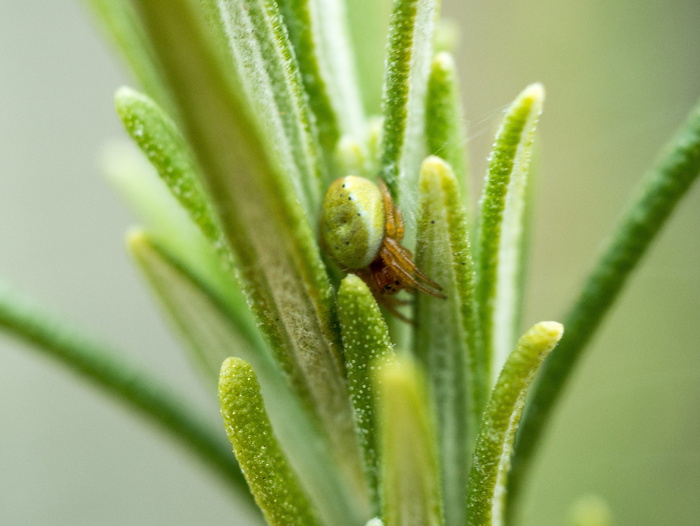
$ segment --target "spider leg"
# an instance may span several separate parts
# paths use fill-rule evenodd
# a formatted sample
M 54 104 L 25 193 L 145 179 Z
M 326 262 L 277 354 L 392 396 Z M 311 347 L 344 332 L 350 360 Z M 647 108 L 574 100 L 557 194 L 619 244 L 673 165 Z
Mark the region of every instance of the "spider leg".
M 391 314 L 403 321 L 415 326 L 415 322 L 397 310 L 398 306 L 407 305 L 413 303 L 409 300 L 403 300 L 390 295 L 385 294 L 377 282 L 374 274 L 368 269 L 361 269 L 354 272 L 359 277 L 366 283 L 377 303 Z
M 410 287 L 438 298 L 447 298 L 444 294 L 440 293 L 441 287 L 421 271 L 412 260 L 411 253 L 392 239 L 385 239 L 380 251 L 380 255 L 405 281 Z
M 400 300 L 392 296 L 380 295 L 377 299 L 378 304 L 387 310 L 387 311 L 401 320 L 412 325 L 415 325 L 415 321 L 407 317 L 397 310 L 397 305 L 404 305 L 410 303 L 410 301 Z
M 402 213 L 395 205 L 387 187 L 383 180 L 379 179 L 378 184 L 383 197 L 386 218 L 385 223 L 385 231 L 387 237 L 401 241 L 404 236 L 404 223 Z

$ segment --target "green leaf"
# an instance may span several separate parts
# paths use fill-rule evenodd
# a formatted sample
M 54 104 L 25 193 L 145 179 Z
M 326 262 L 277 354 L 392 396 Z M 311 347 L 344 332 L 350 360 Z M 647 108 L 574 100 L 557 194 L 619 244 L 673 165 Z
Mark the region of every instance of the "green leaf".
M 164 387 L 159 380 L 125 363 L 119 357 L 121 353 L 80 333 L 54 316 L 41 310 L 28 300 L 2 287 L 0 291 L 0 329 L 38 351 L 56 360 L 111 396 L 120 403 L 158 426 L 192 453 L 218 476 L 240 496 L 240 502 L 249 506 L 252 511 L 255 507 L 240 470 L 217 432 L 194 411 L 182 402 L 174 390 Z
M 369 513 L 358 507 L 358 500 L 348 487 L 339 468 L 338 461 L 330 450 L 307 407 L 302 405 L 268 352 L 243 344 L 240 332 L 225 304 L 165 255 L 144 235 L 134 235 L 130 239 L 130 248 L 149 277 L 155 281 L 160 298 L 189 343 L 198 349 L 205 350 L 208 356 L 235 356 L 250 363 L 258 376 L 268 412 L 276 434 L 287 458 L 322 517 L 330 524 L 351 525 L 360 523 Z
M 215 253 L 212 245 L 193 222 L 188 214 L 173 196 L 169 189 L 158 176 L 153 167 L 137 148 L 128 141 L 111 141 L 103 147 L 100 157 L 100 164 L 109 181 L 116 189 L 142 223 L 148 226 L 149 232 L 173 254 L 177 254 L 193 268 L 198 269 L 202 275 L 213 273 L 222 273 L 222 262 Z
M 439 5 L 439 0 L 394 0 L 390 22 L 383 94 L 383 137 L 380 176 L 385 182 L 395 199 L 404 206 L 404 213 L 411 213 L 415 203 L 411 203 L 411 188 L 415 189 L 420 165 L 424 157 L 424 127 L 425 97 L 431 59 L 434 22 Z
M 267 154 L 272 158 L 277 157 L 287 176 L 291 180 L 308 216 L 314 218 L 320 205 L 322 188 L 330 177 L 322 167 L 317 131 L 314 126 L 308 99 L 304 91 L 301 74 L 276 1 L 272 0 L 231 0 L 223 2 L 208 0 L 203 7 L 214 17 L 214 24 L 222 28 L 234 69 L 255 115 L 267 137 Z
M 488 383 L 485 374 L 484 365 L 477 355 L 477 324 L 474 296 L 474 280 L 466 217 L 456 179 L 449 166 L 439 157 L 430 157 L 423 162 L 420 183 L 420 202 L 416 254 L 416 263 L 421 270 L 442 286 L 446 299 L 420 294 L 416 297 L 415 353 L 427 372 L 438 419 L 438 437 L 443 468 L 442 480 L 445 520 L 447 524 L 464 524 L 466 491 L 469 462 L 483 408 Z
M 453 56 L 446 52 L 441 52 L 436 55 L 432 62 L 426 99 L 426 137 L 428 154 L 437 156 L 445 160 L 451 167 L 459 184 L 466 208 L 469 210 L 469 184 L 466 159 L 466 133 L 464 127 L 465 119 L 460 99 L 460 94 Z
M 317 124 L 320 143 L 326 155 L 331 155 L 335 150 L 338 141 L 342 135 L 349 135 L 359 140 L 364 130 L 363 113 L 354 72 L 354 59 L 351 54 L 345 25 L 344 6 L 340 0 L 277 0 L 293 47 L 309 102 Z
M 470 476 L 467 504 L 468 526 L 498 526 L 503 524 L 503 517 L 508 473 L 510 466 L 512 447 L 528 390 L 540 365 L 560 340 L 563 332 L 563 325 L 555 322 L 542 322 L 535 325 L 521 337 L 515 349 L 509 356 L 494 387 L 485 412 L 477 441 Z
M 305 214 L 298 195 L 283 168 L 270 160 L 261 131 L 231 79 L 231 73 L 214 47 L 200 14 L 189 0 L 133 0 L 147 33 L 159 57 L 182 117 L 181 127 L 195 154 L 227 239 L 234 253 L 244 292 L 261 329 L 297 393 L 316 414 L 332 445 L 332 450 L 340 459 L 343 470 L 361 502 L 364 482 L 359 446 L 354 435 L 352 413 L 340 353 L 340 337 L 334 325 L 334 307 L 332 291 L 309 218 Z
M 226 431 L 234 452 L 257 503 L 269 525 L 292 526 L 320 525 L 321 523 L 286 458 L 276 438 L 266 411 L 259 385 L 252 367 L 246 361 L 236 358 L 229 358 L 222 365 L 219 383 L 219 398 Z
M 154 56 L 154 52 L 139 23 L 133 8 L 129 0 L 85 0 L 90 6 L 104 29 L 122 54 L 129 66 L 144 89 L 163 106 L 167 108 L 173 108 L 172 96 L 162 73 L 157 66 L 157 61 Z
M 523 229 L 527 179 L 532 151 L 532 144 L 538 119 L 542 110 L 544 91 L 540 84 L 533 84 L 525 89 L 511 105 L 498 132 L 490 160 L 487 178 L 480 204 L 477 250 L 477 295 L 482 336 L 482 356 L 490 362 L 490 370 L 492 375 L 498 372 L 513 346 L 518 329 L 516 323 L 519 318 L 522 280 L 521 275 L 522 254 L 524 234 Z
M 394 354 L 387 326 L 375 300 L 365 283 L 357 276 L 350 274 L 343 279 L 338 294 L 338 309 L 346 363 L 349 389 L 355 416 L 355 423 L 363 451 L 367 477 L 369 482 L 375 507 L 374 512 L 379 513 L 379 458 L 376 432 L 377 422 L 375 411 L 378 396 L 372 380 L 376 372 L 394 358 Z
M 582 291 L 564 319 L 568 331 L 556 355 L 546 363 L 539 380 L 533 390 L 533 396 L 525 415 L 521 433 L 518 439 L 512 482 L 513 504 L 521 492 L 529 466 L 542 433 L 560 395 L 583 351 L 600 326 L 606 314 L 617 299 L 628 279 L 682 198 L 688 191 L 700 173 L 700 104 L 698 104 L 676 135 L 666 147 L 618 226 L 612 234 L 598 262 L 584 284 Z
M 230 264 L 232 260 L 227 248 L 217 219 L 201 184 L 201 177 L 191 155 L 189 147 L 174 123 L 157 104 L 148 97 L 127 87 L 122 87 L 115 94 L 115 103 L 117 112 L 127 132 L 151 163 L 173 196 L 188 213 L 193 223 L 197 225 L 203 234 L 222 254 L 222 258 Z
M 433 432 L 435 425 L 430 411 L 424 381 L 415 365 L 405 358 L 382 369 L 376 377 L 377 387 L 380 393 L 381 458 L 383 465 L 382 487 L 383 519 L 385 526 L 438 526 L 443 524 L 437 449 Z

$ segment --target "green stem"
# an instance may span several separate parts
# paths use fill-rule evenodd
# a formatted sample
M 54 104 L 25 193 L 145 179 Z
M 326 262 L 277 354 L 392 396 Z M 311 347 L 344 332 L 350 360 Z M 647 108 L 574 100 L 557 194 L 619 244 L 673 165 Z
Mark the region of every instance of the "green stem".
M 78 334 L 46 313 L 40 311 L 23 298 L 4 290 L 0 294 L 0 329 L 60 362 L 81 375 L 125 405 L 158 425 L 176 439 L 219 476 L 228 485 L 253 509 L 254 503 L 248 491 L 246 483 L 234 458 L 219 435 L 209 430 L 209 426 L 175 398 L 172 391 L 161 386 L 160 382 L 139 371 L 124 365 L 114 352 L 103 345 Z
M 586 346 L 598 329 L 604 317 L 619 295 L 629 277 L 677 205 L 700 173 L 700 104 L 698 104 L 678 133 L 665 150 L 639 195 L 611 238 L 600 260 L 588 278 L 579 297 L 565 318 L 567 333 L 557 352 L 544 366 L 523 419 L 515 456 L 509 491 L 511 496 L 509 506 L 513 509 L 522 489 L 530 465 L 550 415 L 574 367 Z

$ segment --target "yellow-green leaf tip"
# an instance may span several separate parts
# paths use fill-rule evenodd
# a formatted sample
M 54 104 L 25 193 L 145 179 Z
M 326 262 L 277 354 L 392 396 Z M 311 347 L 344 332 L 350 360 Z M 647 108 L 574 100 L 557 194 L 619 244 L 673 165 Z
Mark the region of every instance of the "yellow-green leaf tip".
M 446 161 L 437 156 L 431 155 L 424 160 L 421 167 L 421 177 L 448 177 L 453 178 L 451 167 Z
M 559 342 L 564 332 L 564 327 L 561 323 L 553 321 L 545 321 L 535 324 L 528 332 L 527 334 L 529 341 L 545 348 L 551 348 Z
M 434 56 L 433 63 L 433 67 L 438 69 L 442 71 L 452 71 L 455 67 L 454 59 L 450 53 L 446 51 L 441 51 Z
M 522 99 L 527 99 L 531 100 L 533 104 L 542 105 L 544 101 L 545 97 L 545 89 L 542 83 L 537 82 L 529 85 L 522 91 L 519 98 Z
M 135 226 L 137 227 L 131 227 L 127 232 L 125 237 L 127 246 L 130 251 L 134 252 L 148 244 L 148 235 L 145 230 L 141 227 Z

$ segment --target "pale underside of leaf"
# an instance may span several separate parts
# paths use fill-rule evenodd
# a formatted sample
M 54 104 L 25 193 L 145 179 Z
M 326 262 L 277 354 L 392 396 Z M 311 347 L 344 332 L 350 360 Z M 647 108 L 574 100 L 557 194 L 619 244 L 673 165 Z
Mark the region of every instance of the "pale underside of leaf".
M 233 64 L 237 71 L 240 83 L 253 105 L 253 110 L 269 138 L 268 155 L 277 156 L 310 218 L 315 217 L 320 201 L 323 181 L 328 178 L 323 173 L 317 133 L 312 121 L 297 62 L 276 2 L 272 0 L 210 0 L 215 4 L 219 20 L 224 30 Z
M 156 286 L 160 298 L 188 342 L 212 358 L 212 363 L 221 357 L 235 356 L 250 363 L 259 379 L 267 410 L 282 447 L 305 489 L 312 498 L 323 517 L 335 521 L 330 523 L 351 525 L 359 522 L 362 516 L 339 473 L 338 466 L 307 408 L 302 406 L 268 352 L 244 344 L 240 334 L 224 304 L 174 262 L 166 258 L 142 233 L 131 237 L 130 247 L 142 267 Z

